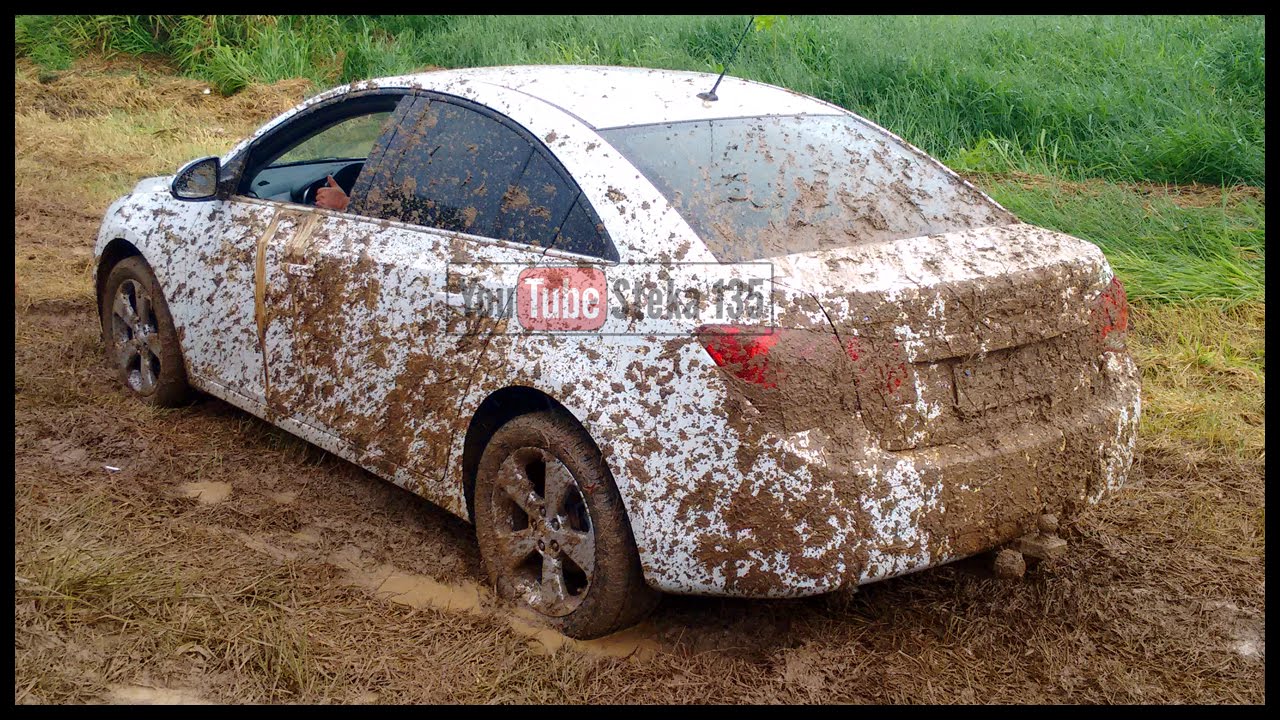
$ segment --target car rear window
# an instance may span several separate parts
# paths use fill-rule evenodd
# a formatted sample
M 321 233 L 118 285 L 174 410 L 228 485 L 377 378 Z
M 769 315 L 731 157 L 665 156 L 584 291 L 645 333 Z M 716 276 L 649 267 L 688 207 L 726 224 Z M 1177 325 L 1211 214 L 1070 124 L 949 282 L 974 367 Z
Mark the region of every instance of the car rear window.
M 722 119 L 612 128 L 599 132 L 661 191 L 722 262 L 743 261 L 1009 223 L 1015 218 L 932 160 L 885 133 L 851 115 L 801 115 Z

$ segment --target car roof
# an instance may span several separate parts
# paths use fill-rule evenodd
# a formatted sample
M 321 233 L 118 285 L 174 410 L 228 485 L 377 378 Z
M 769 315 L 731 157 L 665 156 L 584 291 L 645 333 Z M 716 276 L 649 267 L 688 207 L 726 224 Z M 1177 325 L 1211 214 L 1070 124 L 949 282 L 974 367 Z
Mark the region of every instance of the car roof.
M 551 66 L 511 66 L 444 70 L 378 79 L 370 82 L 381 87 L 401 86 L 440 89 L 463 82 L 477 82 L 517 91 L 560 108 L 596 129 L 669 122 L 752 116 L 846 113 L 842 108 L 790 90 L 726 75 L 717 89 L 718 100 L 711 103 L 696 96 L 711 89 L 718 75 L 709 73 L 625 67 L 555 65 Z

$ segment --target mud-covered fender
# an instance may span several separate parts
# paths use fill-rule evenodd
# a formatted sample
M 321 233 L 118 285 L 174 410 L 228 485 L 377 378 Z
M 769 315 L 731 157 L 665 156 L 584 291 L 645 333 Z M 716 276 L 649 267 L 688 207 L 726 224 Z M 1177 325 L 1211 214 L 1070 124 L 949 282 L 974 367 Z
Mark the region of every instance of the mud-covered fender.
M 155 177 L 140 180 L 131 192 L 115 200 L 106 210 L 95 241 L 93 275 L 95 291 L 106 278 L 99 277 L 104 256 L 113 243 L 125 242 L 145 257 L 165 287 L 155 260 L 163 251 L 153 243 L 152 236 L 155 226 L 155 217 L 172 198 L 167 193 L 171 177 Z M 112 253 L 118 257 L 123 254 L 117 250 Z
M 513 386 L 531 388 L 551 398 L 575 418 L 598 445 L 619 489 L 649 582 L 669 590 L 677 587 L 664 579 L 662 555 L 671 554 L 676 527 L 661 503 L 653 500 L 672 496 L 671 488 L 690 490 L 708 474 L 697 451 L 707 434 L 722 435 L 724 431 L 719 413 L 724 401 L 723 390 L 705 382 L 706 364 L 694 352 L 706 354 L 696 343 L 659 341 L 655 338 L 532 334 L 497 334 L 492 337 L 482 363 L 460 407 L 460 418 L 471 418 L 489 395 Z M 456 434 L 451 454 L 450 475 L 460 487 L 468 482 L 462 466 L 464 432 Z M 660 423 L 688 436 L 688 443 L 662 448 L 654 446 Z
M 253 344 L 240 336 L 252 330 L 253 312 L 252 298 L 253 284 L 252 244 L 273 208 L 244 207 L 237 213 L 232 201 L 180 201 L 168 193 L 168 178 L 153 178 L 141 181 L 135 191 L 115 201 L 106 212 L 95 245 L 95 284 L 102 259 L 113 241 L 126 241 L 145 259 L 157 279 L 170 310 L 189 375 L 197 384 L 204 378 L 221 378 L 227 375 L 226 360 L 234 349 Z M 220 342 L 225 352 L 214 351 Z

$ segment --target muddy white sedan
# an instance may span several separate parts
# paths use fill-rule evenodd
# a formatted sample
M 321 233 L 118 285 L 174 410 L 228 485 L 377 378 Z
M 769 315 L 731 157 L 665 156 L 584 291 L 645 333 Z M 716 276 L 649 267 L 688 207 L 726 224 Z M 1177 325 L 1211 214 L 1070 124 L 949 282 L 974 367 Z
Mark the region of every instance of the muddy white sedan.
M 491 580 L 502 595 L 532 608 L 568 636 L 595 637 L 637 621 L 664 592 L 757 597 L 803 596 L 870 583 L 1004 546 L 1047 555 L 1061 548 L 1050 515 L 1067 520 L 1123 482 L 1131 464 L 1139 409 L 1138 376 L 1125 347 L 1127 300 L 1100 250 L 1090 242 L 1026 224 L 920 150 L 843 108 L 775 87 L 728 77 L 708 100 L 713 75 L 600 67 L 518 67 L 446 71 L 361 82 L 322 93 L 270 122 L 226 155 L 195 160 L 170 177 L 145 179 L 108 209 L 96 244 L 96 286 L 107 353 L 127 389 L 144 402 L 177 406 L 197 390 L 238 406 L 472 521 Z

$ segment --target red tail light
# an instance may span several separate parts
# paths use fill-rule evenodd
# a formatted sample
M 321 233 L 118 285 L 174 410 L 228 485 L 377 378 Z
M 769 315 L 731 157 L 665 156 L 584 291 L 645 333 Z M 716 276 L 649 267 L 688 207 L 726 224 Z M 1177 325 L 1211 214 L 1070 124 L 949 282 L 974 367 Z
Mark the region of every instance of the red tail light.
M 770 388 L 776 387 L 776 383 L 769 372 L 768 353 L 778 341 L 778 334 L 767 328 L 748 328 L 732 325 L 705 325 L 696 329 L 695 333 L 719 368 L 725 368 L 735 376 L 747 382 Z M 761 329 L 767 334 L 760 334 Z
M 1104 345 L 1108 350 L 1122 348 L 1129 326 L 1129 307 L 1125 290 L 1118 278 L 1113 277 L 1109 285 L 1099 297 L 1093 309 L 1095 326 Z

